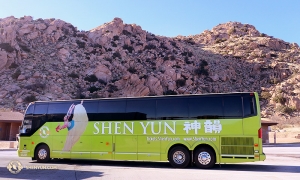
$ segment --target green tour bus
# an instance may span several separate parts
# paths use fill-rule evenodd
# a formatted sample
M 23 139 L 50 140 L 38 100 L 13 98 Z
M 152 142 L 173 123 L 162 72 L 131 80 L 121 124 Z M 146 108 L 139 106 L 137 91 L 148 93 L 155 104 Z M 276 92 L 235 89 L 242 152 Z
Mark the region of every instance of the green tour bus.
M 90 99 L 51 101 L 37 101 L 29 104 L 25 113 L 19 135 L 18 156 L 23 157 L 30 157 L 40 163 L 48 162 L 51 158 L 70 159 L 120 160 L 133 161 L 169 161 L 173 167 L 182 168 L 194 164 L 200 168 L 211 168 L 217 163 L 233 163 L 262 161 L 266 158 L 262 148 L 262 135 L 259 100 L 257 92 L 248 92 L 246 93 L 234 93 L 164 96 L 136 97 Z

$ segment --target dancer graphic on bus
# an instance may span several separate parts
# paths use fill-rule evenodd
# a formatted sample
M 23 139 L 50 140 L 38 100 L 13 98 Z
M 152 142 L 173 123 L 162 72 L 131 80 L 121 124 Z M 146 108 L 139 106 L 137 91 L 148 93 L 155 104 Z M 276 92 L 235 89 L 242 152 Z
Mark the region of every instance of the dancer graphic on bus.
M 60 123 L 56 128 L 57 133 L 58 132 L 63 129 L 67 128 L 68 129 L 68 133 L 66 141 L 64 146 L 63 151 L 70 151 L 76 142 L 78 141 L 85 130 L 88 123 L 88 117 L 86 111 L 86 110 L 83 105 L 83 101 L 81 101 L 81 104 L 74 105 L 74 104 L 71 105 L 67 113 L 64 117 L 64 123 L 61 127 Z M 69 121 L 70 116 L 71 118 L 72 113 L 73 111 L 73 117 L 71 121 Z

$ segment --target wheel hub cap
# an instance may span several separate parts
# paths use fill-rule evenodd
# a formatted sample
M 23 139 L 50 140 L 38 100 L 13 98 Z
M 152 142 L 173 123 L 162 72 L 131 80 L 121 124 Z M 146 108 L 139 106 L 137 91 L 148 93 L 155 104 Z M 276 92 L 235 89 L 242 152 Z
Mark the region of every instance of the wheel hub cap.
M 47 156 L 47 151 L 44 149 L 40 149 L 38 153 L 39 160 L 40 159 L 45 159 Z
M 185 154 L 181 151 L 176 151 L 173 155 L 173 161 L 177 164 L 181 164 L 185 162 Z
M 209 153 L 205 152 L 201 152 L 198 156 L 198 162 L 199 160 L 200 164 L 205 165 L 209 164 L 211 160 L 211 157 Z

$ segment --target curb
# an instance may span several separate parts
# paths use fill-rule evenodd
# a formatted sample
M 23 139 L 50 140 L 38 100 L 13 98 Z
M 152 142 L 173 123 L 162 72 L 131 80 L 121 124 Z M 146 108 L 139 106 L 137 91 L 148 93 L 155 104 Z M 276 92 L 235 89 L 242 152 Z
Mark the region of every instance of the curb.
M 17 151 L 17 149 L 11 148 L 9 149 L 0 149 L 0 151 Z

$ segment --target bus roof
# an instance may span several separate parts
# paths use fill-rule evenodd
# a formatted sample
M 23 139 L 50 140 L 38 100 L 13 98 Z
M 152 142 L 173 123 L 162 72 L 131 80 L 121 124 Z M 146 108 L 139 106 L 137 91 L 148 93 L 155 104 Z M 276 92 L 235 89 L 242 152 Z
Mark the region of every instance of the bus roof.
M 167 95 L 151 96 L 147 96 L 129 97 L 120 97 L 104 98 L 86 99 L 79 99 L 63 100 L 45 101 L 35 101 L 31 103 L 54 102 L 61 102 L 78 101 L 83 101 L 81 100 L 87 101 L 104 100 L 109 100 L 126 99 L 138 99 L 151 98 L 155 98 L 172 97 L 183 97 L 200 96 L 207 96 L 222 95 L 226 95 L 243 94 L 253 94 L 256 92 L 232 92 L 228 93 L 215 93 L 197 94 L 189 94 L 171 95 Z

